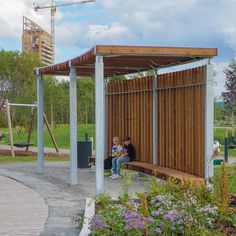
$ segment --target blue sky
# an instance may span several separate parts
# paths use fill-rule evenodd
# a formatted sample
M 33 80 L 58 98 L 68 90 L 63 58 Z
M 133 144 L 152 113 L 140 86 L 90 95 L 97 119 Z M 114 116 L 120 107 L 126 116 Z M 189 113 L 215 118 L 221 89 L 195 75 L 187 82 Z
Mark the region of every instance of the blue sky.
M 235 56 L 236 50 L 236 0 L 147 0 L 143 1 L 139 0 L 98 0 L 94 3 L 89 3 L 81 5 L 62 7 L 57 9 L 56 20 L 56 62 L 60 62 L 79 55 L 97 44 L 138 45 L 173 46 L 204 47 L 214 47 L 218 48 L 219 54 L 213 61 L 216 74 L 217 85 L 215 89 L 215 95 L 218 97 L 224 88 L 224 75 L 223 71 Z M 50 14 L 49 10 L 41 10 L 36 14 L 33 10 L 33 1 L 29 0 L 0 0 L 0 29 L 0 47 L 9 50 L 21 50 L 22 20 L 23 15 L 31 19 L 50 32 Z M 44 0 L 35 0 L 36 4 L 43 5 L 50 5 L 50 1 Z M 74 0 L 58 0 L 57 3 L 72 2 Z

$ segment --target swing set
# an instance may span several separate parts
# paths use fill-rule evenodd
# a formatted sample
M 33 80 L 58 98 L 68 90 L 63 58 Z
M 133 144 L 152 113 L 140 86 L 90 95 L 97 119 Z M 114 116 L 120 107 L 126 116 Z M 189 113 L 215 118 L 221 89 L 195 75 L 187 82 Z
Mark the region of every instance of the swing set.
M 8 125 L 9 133 L 8 131 L 9 136 L 11 149 L 11 154 L 13 158 L 15 155 L 14 150 L 14 146 L 18 148 L 27 148 L 24 150 L 28 151 L 30 146 L 34 145 L 31 141 L 31 139 L 35 117 L 37 106 L 36 104 L 25 104 L 9 103 L 8 100 L 4 100 L 0 105 L 0 112 L 1 110 L 4 114 L 5 110 L 7 114 Z M 31 107 L 31 113 L 28 125 L 25 132 L 23 132 L 20 126 L 16 126 L 15 128 L 16 132 L 15 132 L 18 138 L 19 142 L 14 142 L 13 139 L 13 133 L 12 124 L 11 111 L 10 107 L 12 106 L 25 107 Z M 53 134 L 46 116 L 44 112 L 43 117 L 44 115 L 44 120 L 54 146 L 57 153 L 59 153 L 59 150 L 55 139 Z M 0 138 L 2 138 L 5 133 L 0 131 Z M 27 140 L 25 141 L 24 142 L 26 132 L 27 134 Z

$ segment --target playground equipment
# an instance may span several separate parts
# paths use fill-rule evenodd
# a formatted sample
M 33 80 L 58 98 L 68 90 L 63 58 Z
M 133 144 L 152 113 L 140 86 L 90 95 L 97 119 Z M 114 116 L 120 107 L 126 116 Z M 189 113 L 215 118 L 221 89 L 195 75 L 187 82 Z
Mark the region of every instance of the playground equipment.
M 4 100 L 0 106 L 0 112 L 2 109 L 3 113 L 5 108 L 7 115 L 9 134 L 10 143 L 11 147 L 11 154 L 13 158 L 15 155 L 13 146 L 20 148 L 26 148 L 27 151 L 31 145 L 32 147 L 33 143 L 31 141 L 31 137 L 33 129 L 33 125 L 34 123 L 37 106 L 36 104 L 25 104 L 9 103 L 8 100 Z M 27 132 L 28 134 L 27 141 L 23 141 L 24 137 L 24 135 L 19 127 L 16 127 L 16 133 L 20 141 L 21 142 L 15 142 L 14 143 L 13 138 L 12 121 L 10 107 L 12 106 L 27 107 L 31 107 L 32 109 L 31 116 L 30 114 L 30 119 Z M 47 118 L 45 114 L 43 112 L 44 120 L 44 121 L 48 130 L 53 143 L 57 153 L 59 152 L 57 144 L 50 127 Z
M 2 131 L 0 131 L 0 142 L 4 136 L 4 132 Z

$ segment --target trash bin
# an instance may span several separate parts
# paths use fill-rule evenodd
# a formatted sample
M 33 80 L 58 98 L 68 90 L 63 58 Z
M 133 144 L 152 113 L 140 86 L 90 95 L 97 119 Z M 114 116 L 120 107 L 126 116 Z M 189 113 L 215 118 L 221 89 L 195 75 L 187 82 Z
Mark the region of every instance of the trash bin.
M 89 168 L 89 156 L 93 155 L 92 154 L 92 142 L 90 141 L 78 141 L 77 144 L 77 167 L 80 168 Z

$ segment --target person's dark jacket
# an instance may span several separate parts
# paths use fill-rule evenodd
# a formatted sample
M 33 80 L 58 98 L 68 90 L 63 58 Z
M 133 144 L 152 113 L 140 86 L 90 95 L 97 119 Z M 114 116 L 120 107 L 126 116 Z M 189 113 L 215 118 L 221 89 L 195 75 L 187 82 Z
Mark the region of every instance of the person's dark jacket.
M 129 145 L 125 145 L 124 148 L 126 148 L 128 153 L 129 158 L 130 156 L 130 161 L 134 161 L 136 157 L 136 153 L 134 148 L 132 144 L 127 144 Z

